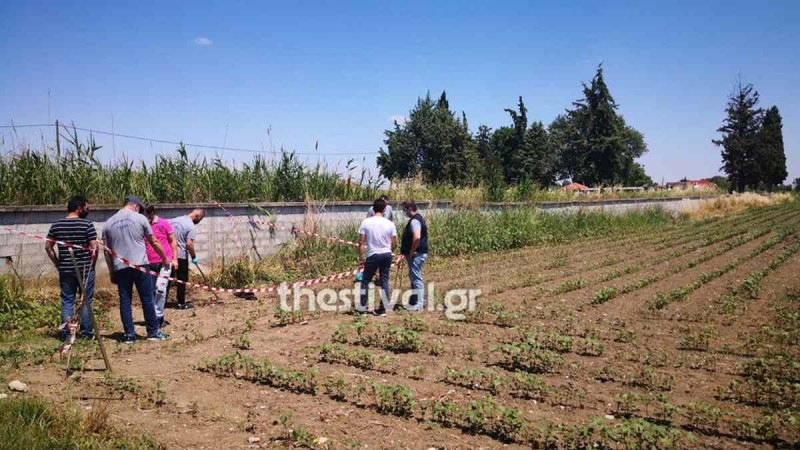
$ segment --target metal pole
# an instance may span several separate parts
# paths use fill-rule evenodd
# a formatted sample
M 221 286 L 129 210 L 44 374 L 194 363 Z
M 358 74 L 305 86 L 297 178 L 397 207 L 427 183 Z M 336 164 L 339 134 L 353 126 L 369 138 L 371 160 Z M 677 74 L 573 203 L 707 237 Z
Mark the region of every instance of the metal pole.
M 57 155 L 59 158 L 61 154 L 60 149 L 60 137 L 59 126 L 59 122 L 57 119 L 55 122 L 56 144 Z
M 208 279 L 206 277 L 203 271 L 198 264 L 195 264 L 195 266 L 200 273 L 204 281 L 204 284 L 209 285 Z M 212 290 L 211 291 L 210 291 L 214 297 L 216 301 L 219 302 L 219 298 L 216 292 Z
M 88 306 L 90 318 L 101 353 L 106 368 L 109 372 L 113 372 L 107 353 L 102 340 L 101 331 L 98 326 L 98 324 L 93 311 L 93 306 Z M 84 275 L 79 271 L 72 247 L 68 249 L 72 260 L 73 266 L 81 288 L 81 308 L 84 306 L 86 297 L 86 281 L 88 278 L 88 270 Z M 79 309 L 77 313 L 80 318 Z M 70 354 L 68 357 L 68 364 L 69 360 Z M 69 371 L 69 364 L 67 369 Z

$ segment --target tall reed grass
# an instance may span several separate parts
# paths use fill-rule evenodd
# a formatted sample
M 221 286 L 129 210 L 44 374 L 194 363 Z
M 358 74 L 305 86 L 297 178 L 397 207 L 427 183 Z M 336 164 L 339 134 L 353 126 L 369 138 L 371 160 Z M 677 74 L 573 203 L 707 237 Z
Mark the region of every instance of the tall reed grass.
M 157 203 L 196 203 L 200 202 L 301 201 L 308 199 L 349 200 L 370 200 L 375 198 L 382 182 L 370 177 L 365 169 L 353 177 L 352 160 L 345 167 L 345 178 L 322 164 L 313 168 L 305 167 L 293 153 L 283 152 L 277 161 L 270 161 L 259 155 L 246 163 L 234 166 L 216 158 L 188 158 L 185 147 L 179 148 L 174 156 L 158 155 L 152 164 L 136 163 L 125 158 L 118 161 L 104 163 L 99 160 L 98 148 L 91 140 L 85 145 L 76 139 L 71 149 L 63 152 L 25 150 L 0 157 L 0 204 L 63 204 L 71 195 L 83 195 L 94 203 L 119 203 L 127 194 L 134 193 L 146 201 Z
M 357 171 L 351 159 L 342 169 L 319 164 L 311 168 L 301 163 L 295 154 L 284 152 L 274 161 L 258 155 L 248 162 L 232 164 L 217 158 L 189 158 L 183 145 L 172 155 L 158 155 L 152 163 L 137 162 L 126 157 L 110 162 L 101 162 L 99 148 L 91 138 L 82 143 L 74 131 L 64 136 L 64 151 L 23 149 L 0 156 L 0 204 L 29 204 L 33 205 L 62 204 L 72 195 L 82 195 L 94 203 L 119 203 L 126 194 L 134 193 L 146 201 L 156 203 L 195 203 L 212 201 L 231 202 L 334 200 L 372 200 L 383 192 L 396 200 L 408 199 L 423 200 L 450 200 L 463 205 L 474 205 L 489 201 L 524 202 L 585 200 L 589 199 L 670 197 L 690 195 L 717 195 L 717 191 L 622 191 L 615 187 L 609 187 L 598 193 L 580 193 L 542 188 L 532 183 L 521 183 L 511 187 L 495 186 L 459 187 L 447 185 L 424 185 L 419 178 L 393 182 L 388 190 L 382 189 L 385 181 L 372 177 L 364 167 Z

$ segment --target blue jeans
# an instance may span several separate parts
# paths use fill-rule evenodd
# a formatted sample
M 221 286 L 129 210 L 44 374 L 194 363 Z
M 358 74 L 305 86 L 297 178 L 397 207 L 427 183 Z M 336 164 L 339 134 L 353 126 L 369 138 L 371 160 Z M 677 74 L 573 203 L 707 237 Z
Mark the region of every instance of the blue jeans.
M 80 285 L 78 277 L 73 273 L 61 273 L 59 276 L 61 295 L 61 323 L 64 323 L 73 316 L 75 305 L 80 289 Z M 93 330 L 88 309 L 92 307 L 95 281 L 95 273 L 94 269 L 90 269 L 87 274 L 86 284 L 85 301 L 80 311 L 80 333 L 85 336 L 93 336 Z M 66 328 L 61 331 L 61 336 L 64 340 L 69 336 L 69 332 Z
M 413 308 L 424 309 L 425 305 L 424 291 L 425 289 L 422 273 L 422 267 L 426 260 L 428 255 L 425 253 L 423 254 L 416 254 L 415 256 L 408 258 L 409 279 L 413 293 L 409 299 L 409 306 Z
M 360 298 L 360 311 L 364 311 L 367 307 L 368 289 L 369 284 L 377 271 L 379 271 L 383 292 L 385 296 L 381 301 L 376 309 L 379 312 L 386 312 L 386 305 L 391 299 L 390 295 L 389 276 L 392 260 L 392 253 L 386 253 L 382 254 L 376 254 L 366 258 L 363 277 L 361 281 Z
M 125 336 L 135 336 L 134 324 L 132 310 L 132 304 L 133 286 L 135 285 L 141 301 L 144 315 L 148 338 L 156 335 L 159 331 L 158 321 L 153 299 L 154 283 L 154 278 L 150 275 L 132 268 L 125 268 L 114 272 L 115 279 L 117 284 L 120 300 L 120 314 Z

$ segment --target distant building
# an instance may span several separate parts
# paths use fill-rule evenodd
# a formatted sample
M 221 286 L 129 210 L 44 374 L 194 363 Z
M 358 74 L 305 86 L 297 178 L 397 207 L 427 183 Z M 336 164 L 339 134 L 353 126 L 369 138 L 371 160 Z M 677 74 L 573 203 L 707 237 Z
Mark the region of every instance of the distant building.
M 568 191 L 588 192 L 589 191 L 589 187 L 582 184 L 576 182 L 572 182 L 572 183 L 566 185 L 561 188 L 561 190 Z

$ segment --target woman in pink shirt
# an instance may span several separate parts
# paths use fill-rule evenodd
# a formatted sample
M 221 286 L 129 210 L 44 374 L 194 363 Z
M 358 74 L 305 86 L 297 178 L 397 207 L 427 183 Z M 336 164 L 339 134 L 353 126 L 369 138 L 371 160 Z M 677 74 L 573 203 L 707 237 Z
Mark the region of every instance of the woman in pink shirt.
M 171 271 L 177 268 L 177 241 L 176 241 L 173 228 L 169 221 L 161 218 L 155 214 L 155 207 L 152 205 L 147 205 L 144 209 L 144 214 L 148 219 L 151 225 L 154 236 L 159 242 L 167 257 L 171 262 L 171 267 L 163 267 L 162 261 L 150 243 L 146 241 L 146 252 L 148 259 L 150 270 L 158 273 L 162 276 L 171 276 Z M 164 309 L 166 302 L 168 280 L 160 278 L 153 280 L 156 313 L 161 327 L 165 326 L 164 315 Z

